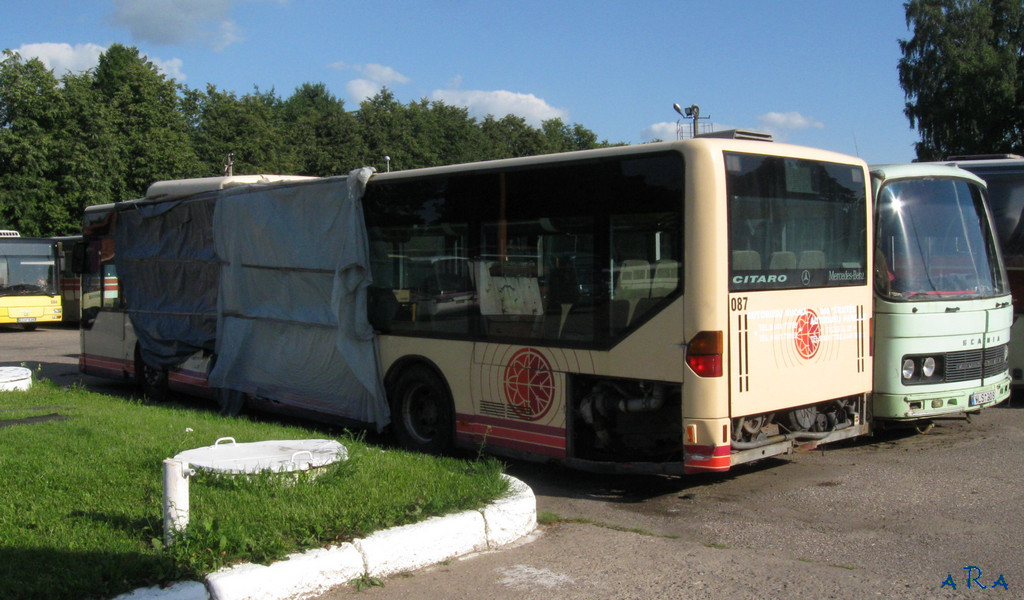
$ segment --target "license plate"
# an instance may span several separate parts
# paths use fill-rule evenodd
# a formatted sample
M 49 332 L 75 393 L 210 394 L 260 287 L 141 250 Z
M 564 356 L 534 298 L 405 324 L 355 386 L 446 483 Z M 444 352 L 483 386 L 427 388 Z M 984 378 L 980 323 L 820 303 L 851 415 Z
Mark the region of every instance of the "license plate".
M 995 400 L 996 393 L 993 389 L 989 391 L 979 392 L 971 395 L 969 399 L 969 405 L 974 406 L 991 402 Z
M 26 323 L 35 322 L 37 318 L 33 317 L 20 317 L 18 318 L 17 319 L 17 323 Z

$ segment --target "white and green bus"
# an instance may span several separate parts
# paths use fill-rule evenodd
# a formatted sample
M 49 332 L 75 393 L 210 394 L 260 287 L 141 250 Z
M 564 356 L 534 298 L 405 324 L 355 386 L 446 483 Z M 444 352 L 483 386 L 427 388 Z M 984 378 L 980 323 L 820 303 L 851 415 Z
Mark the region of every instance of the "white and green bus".
M 936 418 L 961 417 L 1008 399 L 1011 384 L 1007 360 L 1012 319 L 1010 291 L 987 205 L 985 181 L 968 172 L 954 167 L 930 164 L 879 165 L 871 168 L 875 201 L 875 290 L 873 411 L 877 424 L 910 424 L 922 431 L 929 429 Z

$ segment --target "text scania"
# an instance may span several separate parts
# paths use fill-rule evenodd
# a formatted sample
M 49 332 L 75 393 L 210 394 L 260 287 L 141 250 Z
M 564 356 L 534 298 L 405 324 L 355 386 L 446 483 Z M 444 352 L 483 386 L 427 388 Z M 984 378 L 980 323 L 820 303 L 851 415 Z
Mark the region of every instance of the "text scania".
M 786 274 L 771 274 L 767 275 L 738 275 L 733 277 L 732 282 L 736 284 L 767 283 L 783 283 L 787 281 L 788 277 Z

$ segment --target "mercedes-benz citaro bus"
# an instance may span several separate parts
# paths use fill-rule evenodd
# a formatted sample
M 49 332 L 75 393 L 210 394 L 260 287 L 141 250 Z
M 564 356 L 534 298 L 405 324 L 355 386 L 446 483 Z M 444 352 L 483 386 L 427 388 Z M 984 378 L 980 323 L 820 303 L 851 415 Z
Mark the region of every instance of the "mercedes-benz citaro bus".
M 1012 316 L 1010 292 L 986 201 L 985 181 L 969 172 L 954 167 L 925 163 L 871 166 L 875 203 L 875 301 L 873 414 L 876 425 L 912 425 L 922 432 L 930 429 L 935 419 L 962 417 L 1006 400 L 1010 394 L 1010 377 L 1007 360 Z
M 239 403 L 326 420 L 366 420 L 369 413 L 409 448 L 438 452 L 455 446 L 603 471 L 681 473 L 720 472 L 750 461 L 864 434 L 870 431 L 872 272 L 871 190 L 867 165 L 858 158 L 820 150 L 720 134 L 713 137 L 404 171 L 304 181 L 269 182 L 222 191 L 223 178 L 181 184 L 190 197 L 167 182 L 147 199 L 86 209 L 87 269 L 99 275 L 120 271 L 116 286 L 83 311 L 81 367 L 85 372 L 140 379 L 150 392 L 167 387 L 206 392 L 232 411 Z M 473 299 L 443 311 L 436 277 L 419 267 L 439 261 L 459 268 L 456 291 Z M 175 318 L 184 338 L 191 334 L 188 323 L 206 322 L 212 333 L 195 343 L 176 339 L 171 327 L 151 327 L 143 318 L 162 310 Z M 193 250 L 181 251 L 186 228 L 203 228 L 195 244 L 217 247 L 196 270 L 155 271 L 195 262 Z M 151 219 L 176 219 L 181 228 L 155 227 L 150 231 L 175 231 L 168 261 L 151 235 L 133 235 Z M 334 390 L 355 389 L 371 398 L 379 381 L 384 412 L 368 411 Z M 372 337 L 372 360 L 358 368 L 338 355 Z M 347 369 L 363 379 L 362 387 L 321 381 Z M 196 298 L 201 310 L 170 294 L 189 295 L 188 287 L 213 291 L 213 298 Z M 320 347 L 314 338 L 355 323 L 355 328 Z M 317 260 L 341 252 L 363 251 L 331 267 Z M 369 308 L 347 312 L 346 293 L 361 297 Z M 307 319 L 317 321 L 303 336 L 288 336 Z M 196 349 L 186 357 L 165 358 L 183 346 Z M 128 269 L 149 283 L 130 286 Z M 363 320 L 373 325 L 369 337 L 358 335 Z M 354 196 L 358 210 L 336 209 Z

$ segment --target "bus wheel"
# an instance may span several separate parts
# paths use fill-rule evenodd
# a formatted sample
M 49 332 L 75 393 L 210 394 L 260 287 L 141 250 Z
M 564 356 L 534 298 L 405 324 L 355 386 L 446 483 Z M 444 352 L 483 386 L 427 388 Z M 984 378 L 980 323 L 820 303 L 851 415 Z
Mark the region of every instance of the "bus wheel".
M 36 330 L 38 324 L 34 323 L 26 323 L 21 325 L 25 331 L 32 331 Z
M 219 413 L 224 416 L 237 416 L 241 411 L 245 403 L 245 394 L 241 391 L 224 388 L 219 388 L 217 397 L 219 409 Z
M 168 375 L 166 370 L 150 366 L 143 359 L 137 346 L 135 354 L 135 359 L 136 379 L 139 386 L 141 387 L 143 394 L 153 402 L 162 402 L 166 401 L 168 393 Z
M 440 453 L 451 448 L 453 439 L 453 421 L 450 397 L 443 383 L 433 371 L 423 366 L 413 366 L 401 372 L 391 389 L 389 395 L 392 414 L 392 420 L 396 437 L 401 445 L 411 450 L 429 453 Z

